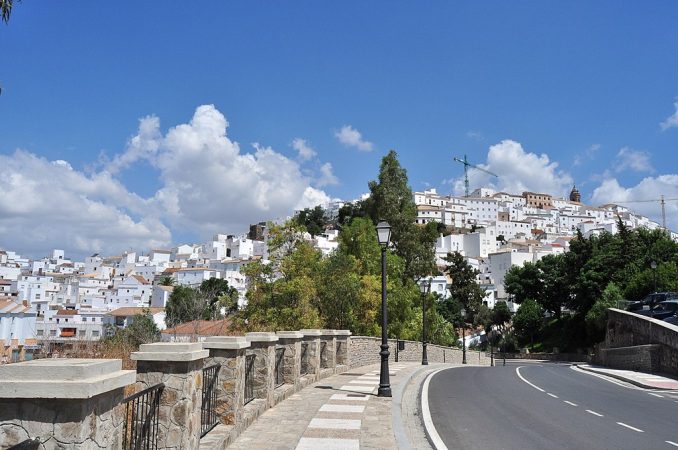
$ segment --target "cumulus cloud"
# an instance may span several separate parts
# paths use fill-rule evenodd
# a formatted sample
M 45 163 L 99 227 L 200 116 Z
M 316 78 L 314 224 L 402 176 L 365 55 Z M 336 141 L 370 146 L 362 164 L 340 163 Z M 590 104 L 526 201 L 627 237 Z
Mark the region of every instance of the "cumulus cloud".
M 574 158 L 573 165 L 578 166 L 590 160 L 594 159 L 601 147 L 601 144 L 593 144 L 582 153 L 576 154 Z
M 650 162 L 650 156 L 649 152 L 637 151 L 629 147 L 625 147 L 620 149 L 616 156 L 614 167 L 615 172 L 622 172 L 627 170 L 631 170 L 637 172 L 653 172 L 654 170 Z
M 607 178 L 594 190 L 591 199 L 591 204 L 598 205 L 609 203 L 618 203 L 629 208 L 633 211 L 651 218 L 661 224 L 661 215 L 660 198 L 663 194 L 667 200 L 678 198 L 678 174 L 667 174 L 654 177 L 646 177 L 635 186 L 627 187 L 622 186 L 616 178 Z M 665 202 L 667 218 L 667 226 L 675 230 L 678 226 L 678 203 L 672 200 Z
M 305 139 L 295 138 L 292 142 L 292 146 L 298 153 L 298 158 L 303 161 L 307 161 L 312 159 L 318 154 L 308 143 Z
M 480 170 L 469 169 L 469 180 L 471 189 L 482 187 L 491 187 L 498 190 L 516 193 L 527 191 L 541 192 L 559 196 L 565 195 L 573 185 L 573 179 L 568 173 L 558 169 L 558 163 L 550 160 L 547 154 L 539 155 L 525 151 L 520 143 L 512 140 L 505 140 L 489 148 L 486 163 L 476 165 L 498 175 L 498 179 Z M 464 178 L 461 176 L 451 181 L 456 195 L 462 195 L 464 191 Z
M 662 131 L 664 131 L 670 128 L 677 127 L 678 127 L 678 101 L 674 102 L 674 107 L 676 111 L 664 121 L 660 123 L 660 128 L 661 126 Z
M 217 232 L 242 232 L 253 222 L 288 217 L 296 208 L 327 204 L 330 199 L 323 191 L 312 186 L 328 185 L 337 182 L 329 162 L 320 168 L 319 182 L 312 176 L 303 174 L 299 163 L 263 145 L 253 144 L 249 151 L 242 151 L 239 144 L 227 137 L 228 121 L 212 104 L 197 107 L 191 120 L 162 132 L 159 118 L 151 116 L 140 119 L 138 132 L 130 139 L 123 152 L 113 158 L 99 171 L 88 173 L 74 170 L 67 161 L 50 161 L 24 151 L 0 156 L 4 176 L 0 178 L 0 247 L 42 254 L 55 247 L 82 254 L 90 252 L 115 253 L 132 247 L 140 250 L 172 244 L 172 231 L 180 230 L 199 239 Z M 161 186 L 153 196 L 144 198 L 128 190 L 116 174 L 140 160 L 147 160 L 157 172 Z
M 19 149 L 11 155 L 0 155 L 0 166 L 5 174 L 0 180 L 0 247 L 22 251 L 42 256 L 51 248 L 64 248 L 79 255 L 90 252 L 116 252 L 130 247 L 149 248 L 167 245 L 170 241 L 170 231 L 159 219 L 143 213 L 153 208 L 148 201 L 130 192 L 118 181 L 105 171 L 88 175 L 73 169 L 69 163 L 63 160 L 51 161 Z
M 361 151 L 367 152 L 372 151 L 374 147 L 373 143 L 362 139 L 362 135 L 359 131 L 355 129 L 350 125 L 344 125 L 339 131 L 335 132 L 335 137 L 344 145 L 348 147 L 354 147 Z

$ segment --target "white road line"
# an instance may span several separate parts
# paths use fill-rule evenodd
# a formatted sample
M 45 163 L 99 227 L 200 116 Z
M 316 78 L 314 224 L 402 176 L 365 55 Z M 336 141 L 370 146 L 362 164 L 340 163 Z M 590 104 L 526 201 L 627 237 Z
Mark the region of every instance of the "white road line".
M 556 395 L 551 393 L 548 393 L 546 394 L 554 398 L 560 398 Z
M 526 383 L 532 387 L 536 389 L 541 392 L 546 392 L 543 389 L 535 385 L 527 380 L 521 375 L 520 370 L 520 369 L 524 367 L 525 366 L 521 366 L 516 368 L 516 372 L 519 378 Z
M 594 415 L 599 417 L 603 417 L 603 415 L 591 410 L 588 410 L 587 408 L 586 412 L 587 412 Z
M 572 406 L 576 406 L 574 407 L 578 406 L 578 405 L 570 401 L 565 401 L 563 402 Z
M 361 420 L 343 419 L 333 419 L 313 418 L 307 427 L 310 428 L 335 429 L 360 430 L 361 426 Z
M 312 438 L 302 437 L 299 442 L 295 450 L 315 450 L 321 448 L 325 450 L 360 450 L 359 440 L 355 439 L 316 438 Z
M 664 396 L 659 394 L 654 393 L 650 393 L 648 394 L 659 398 L 664 398 Z
M 643 430 L 636 428 L 621 422 L 615 422 L 619 425 L 627 428 L 637 432 L 644 432 Z
M 622 382 L 611 377 L 592 372 L 581 369 L 575 366 L 570 366 L 571 369 L 584 374 L 591 376 L 593 376 L 606 381 L 628 389 L 637 390 L 643 390 L 642 388 Z
M 667 441 L 669 440 L 665 441 L 667 443 L 673 446 L 678 447 L 678 443 L 672 442 L 674 441 Z
M 443 369 L 439 369 L 428 375 L 422 387 L 421 402 L 422 417 L 426 431 L 433 446 L 437 450 L 448 450 L 434 426 L 432 420 L 429 408 L 428 394 L 429 384 L 432 377 Z

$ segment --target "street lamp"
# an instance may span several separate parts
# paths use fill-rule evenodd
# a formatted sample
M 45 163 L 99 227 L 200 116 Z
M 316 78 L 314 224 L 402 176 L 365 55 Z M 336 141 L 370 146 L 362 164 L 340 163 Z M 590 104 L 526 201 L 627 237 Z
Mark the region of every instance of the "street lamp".
M 657 273 L 656 268 L 657 270 L 657 264 L 655 260 L 651 261 L 650 266 L 653 271 L 654 285 L 654 293 L 658 292 L 657 291 Z
M 427 297 L 430 292 L 432 278 L 422 280 L 420 284 L 420 289 L 422 296 L 422 365 L 428 365 L 427 353 L 426 312 L 426 303 Z
M 380 221 L 376 227 L 378 242 L 381 247 L 381 265 L 382 287 L 382 303 L 381 307 L 382 319 L 382 339 L 380 355 L 381 357 L 380 378 L 380 382 L 378 390 L 378 396 L 383 397 L 392 397 L 389 376 L 388 358 L 390 354 L 387 337 L 387 326 L 388 322 L 387 318 L 386 277 L 386 250 L 389 244 L 391 235 L 391 227 L 386 221 Z
M 462 318 L 462 356 L 463 354 L 462 360 L 462 364 L 467 364 L 466 351 L 465 330 L 465 325 L 466 311 L 463 307 L 460 311 L 460 314 Z

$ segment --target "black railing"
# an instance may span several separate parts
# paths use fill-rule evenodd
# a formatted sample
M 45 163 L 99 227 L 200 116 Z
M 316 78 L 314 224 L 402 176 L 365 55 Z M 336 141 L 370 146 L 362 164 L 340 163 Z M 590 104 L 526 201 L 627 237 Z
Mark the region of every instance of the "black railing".
M 321 341 L 320 344 L 320 364 L 321 368 L 326 368 L 327 366 L 326 350 L 327 346 L 327 342 L 325 341 Z
M 341 362 L 343 365 L 343 358 L 341 355 L 342 342 L 338 341 L 336 341 L 336 363 L 338 364 Z
M 303 375 L 307 375 L 308 373 L 308 343 L 302 341 L 301 346 L 301 363 L 300 374 Z
M 284 358 L 285 348 L 276 348 L 275 365 L 275 386 L 276 388 L 284 384 Z
M 251 402 L 254 398 L 253 381 L 254 383 L 254 364 L 256 355 L 246 355 L 245 368 L 245 375 L 244 398 L 244 404 Z
M 123 400 L 126 410 L 123 440 L 123 448 L 126 450 L 144 450 L 157 449 L 158 421 L 158 414 L 161 395 L 164 389 L 164 383 L 160 383 L 130 396 Z
M 202 373 L 203 377 L 201 415 L 201 438 L 217 425 L 218 419 L 215 410 L 217 395 L 216 389 L 219 369 L 220 369 L 220 364 L 216 364 L 202 369 Z

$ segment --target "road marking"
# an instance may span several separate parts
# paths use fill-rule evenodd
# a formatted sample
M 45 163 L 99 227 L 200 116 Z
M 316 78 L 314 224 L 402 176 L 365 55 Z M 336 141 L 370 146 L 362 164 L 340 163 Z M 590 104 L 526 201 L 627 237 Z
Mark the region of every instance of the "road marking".
M 643 430 L 636 428 L 621 422 L 617 422 L 618 425 L 622 426 L 637 432 L 644 432 Z
M 560 398 L 556 395 L 551 393 L 548 393 L 546 394 L 554 398 Z
M 310 428 L 335 429 L 345 429 L 359 430 L 361 427 L 361 420 L 341 419 L 335 419 L 313 418 L 307 427 Z
M 516 368 L 516 372 L 519 378 L 526 383 L 532 387 L 536 389 L 541 392 L 545 392 L 546 391 L 530 382 L 521 375 L 520 370 L 520 369 L 524 367 L 525 366 L 521 366 Z
M 648 394 L 656 397 L 663 398 L 664 398 L 664 396 L 659 394 L 654 393 L 650 393 Z
M 678 443 L 677 443 L 670 441 L 666 440 L 668 441 L 664 441 L 667 443 L 673 446 L 678 447 Z
M 586 412 L 587 412 L 594 415 L 599 417 L 603 417 L 603 415 L 591 410 L 588 410 L 587 408 Z
M 432 377 L 443 369 L 440 369 L 433 372 L 427 376 L 422 387 L 421 404 L 422 417 L 424 424 L 424 426 L 433 447 L 437 450 L 448 450 L 446 446 L 434 426 L 429 408 L 428 394 L 429 384 Z
M 570 401 L 565 401 L 563 402 L 572 406 L 576 406 L 574 407 L 578 406 L 578 405 Z
M 622 382 L 611 377 L 589 371 L 587 371 L 573 365 L 570 367 L 571 369 L 586 375 L 593 376 L 603 380 L 617 385 L 628 389 L 637 390 L 643 390 L 642 388 Z

